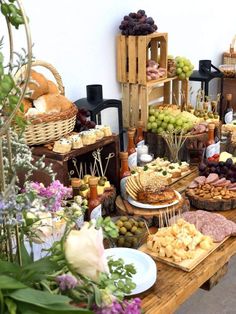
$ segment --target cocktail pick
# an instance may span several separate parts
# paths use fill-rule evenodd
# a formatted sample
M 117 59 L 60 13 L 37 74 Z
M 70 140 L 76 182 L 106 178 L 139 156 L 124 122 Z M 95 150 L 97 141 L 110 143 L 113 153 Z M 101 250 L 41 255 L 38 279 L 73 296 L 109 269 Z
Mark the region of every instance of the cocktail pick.
M 109 154 L 105 159 L 107 160 L 104 171 L 104 175 L 105 177 L 106 173 L 110 159 L 114 157 L 115 155 L 115 153 L 109 153 Z
M 72 158 L 72 161 L 75 169 L 77 173 L 77 175 L 80 179 L 80 173 L 77 166 L 77 159 L 76 158 Z

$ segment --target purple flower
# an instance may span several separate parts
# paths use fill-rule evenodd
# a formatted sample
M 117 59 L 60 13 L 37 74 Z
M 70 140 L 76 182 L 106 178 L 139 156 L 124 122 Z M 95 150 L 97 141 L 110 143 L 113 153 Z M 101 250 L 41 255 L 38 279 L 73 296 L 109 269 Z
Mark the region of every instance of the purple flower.
M 58 276 L 56 277 L 56 281 L 58 284 L 61 291 L 64 291 L 68 289 L 72 289 L 76 287 L 78 283 L 77 279 L 73 276 L 68 274 L 64 274 L 60 276 Z
M 142 310 L 141 309 L 141 300 L 138 298 L 136 298 L 130 301 L 124 301 L 121 303 L 117 302 L 119 301 L 114 301 L 111 306 L 104 307 L 102 308 L 96 307 L 92 310 L 94 310 L 96 314 L 141 314 Z
M 47 187 L 44 186 L 44 185 L 37 182 L 32 182 L 30 186 L 34 190 L 35 190 L 38 195 L 44 198 L 49 199 L 52 201 L 48 203 L 48 199 L 46 204 L 52 204 L 51 207 L 51 211 L 56 211 L 60 209 L 63 200 L 67 198 L 72 196 L 72 188 L 65 187 L 59 180 L 55 180 Z

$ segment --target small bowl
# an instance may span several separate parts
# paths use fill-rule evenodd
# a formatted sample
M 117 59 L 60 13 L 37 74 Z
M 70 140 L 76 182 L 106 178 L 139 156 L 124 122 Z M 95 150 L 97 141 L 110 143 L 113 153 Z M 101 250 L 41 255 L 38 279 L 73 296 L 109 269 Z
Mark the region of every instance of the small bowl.
M 113 247 L 124 247 L 137 249 L 141 244 L 147 233 L 147 225 L 145 220 L 141 218 L 135 218 L 132 216 L 117 216 L 112 219 L 115 224 L 118 223 L 119 225 L 119 234 L 118 238 L 114 239 L 110 238 L 110 242 Z M 123 234 L 126 230 L 127 233 Z

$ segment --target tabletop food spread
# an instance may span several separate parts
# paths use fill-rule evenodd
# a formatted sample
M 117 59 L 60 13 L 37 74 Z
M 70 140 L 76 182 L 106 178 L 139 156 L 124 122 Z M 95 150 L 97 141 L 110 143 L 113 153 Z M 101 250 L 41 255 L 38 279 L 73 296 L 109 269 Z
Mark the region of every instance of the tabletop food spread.
M 120 24 L 116 43 L 117 61 L 117 79 L 121 86 L 122 100 L 103 98 L 101 84 L 87 85 L 87 98 L 80 99 L 73 103 L 65 93 L 65 89 L 60 75 L 55 67 L 46 61 L 34 60 L 28 24 L 29 20 L 18 0 L 1 1 L 1 12 L 7 21 L 10 44 L 10 60 L 8 64 L 0 51 L 0 267 L 1 313 L 110 313 L 133 314 L 142 313 L 142 309 L 148 313 L 171 313 L 197 289 L 209 282 L 211 286 L 220 280 L 219 272 L 225 272 L 229 258 L 236 253 L 236 158 L 235 152 L 236 122 L 234 114 L 232 93 L 209 95 L 206 86 L 196 91 L 189 85 L 195 74 L 221 78 L 234 76 L 233 66 L 222 65 L 219 69 L 211 64 L 211 60 L 199 60 L 199 71 L 193 71 L 194 65 L 187 57 L 167 55 L 168 34 L 159 32 L 154 20 L 142 10 L 125 15 Z M 28 49 L 22 49 L 24 55 L 16 54 L 16 61 L 13 57 L 11 27 L 18 29 L 24 23 Z M 115 134 L 112 123 L 103 124 L 103 110 L 112 107 L 118 108 L 119 134 Z M 51 72 L 54 81 L 50 80 L 44 70 Z M 227 58 L 234 59 L 232 48 Z

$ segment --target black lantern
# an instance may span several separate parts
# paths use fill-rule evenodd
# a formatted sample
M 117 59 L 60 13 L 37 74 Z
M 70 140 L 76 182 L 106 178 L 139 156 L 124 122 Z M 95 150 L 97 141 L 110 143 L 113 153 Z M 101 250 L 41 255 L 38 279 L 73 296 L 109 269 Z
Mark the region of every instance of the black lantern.
M 190 81 L 196 81 L 201 82 L 201 89 L 203 89 L 206 96 L 208 96 L 209 92 L 209 83 L 212 79 L 219 78 L 220 80 L 220 105 L 219 112 L 221 118 L 222 116 L 222 109 L 223 89 L 223 80 L 224 74 L 216 67 L 211 63 L 211 60 L 200 60 L 199 63 L 199 70 L 194 70 L 192 74 L 189 78 Z
M 82 98 L 74 102 L 78 108 L 83 108 L 89 111 L 91 120 L 95 122 L 97 124 L 101 124 L 101 111 L 108 108 L 117 108 L 118 112 L 118 122 L 120 141 L 121 150 L 123 150 L 124 146 L 123 139 L 123 132 L 122 109 L 122 103 L 120 100 L 112 99 L 103 99 L 103 96 L 102 85 L 95 84 L 91 85 L 86 85 L 87 96 L 86 98 Z

